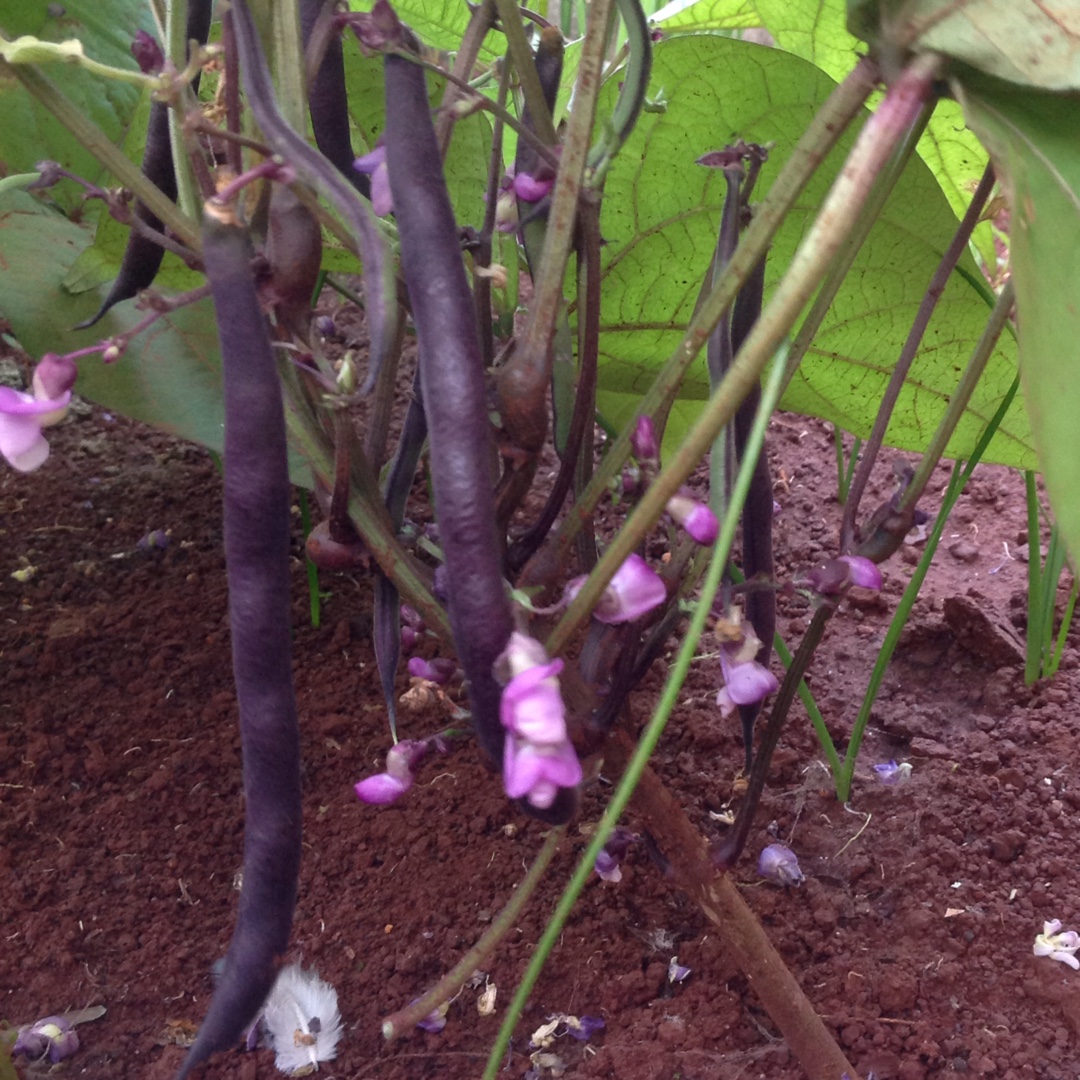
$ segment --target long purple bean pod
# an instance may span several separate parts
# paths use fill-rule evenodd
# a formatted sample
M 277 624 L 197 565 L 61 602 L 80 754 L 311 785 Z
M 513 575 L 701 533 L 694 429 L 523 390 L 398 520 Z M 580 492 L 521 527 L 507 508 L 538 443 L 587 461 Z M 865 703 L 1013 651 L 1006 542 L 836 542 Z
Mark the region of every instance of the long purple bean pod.
M 267 144 L 296 170 L 299 177 L 330 202 L 345 221 L 357 243 L 361 259 L 370 345 L 370 364 L 362 393 L 368 392 L 374 384 L 380 366 L 394 343 L 397 314 L 396 279 L 387 241 L 370 206 L 324 156 L 288 125 L 278 109 L 270 73 L 252 16 L 246 0 L 233 0 L 233 21 L 242 68 L 242 83 L 248 104 Z
M 308 87 L 308 102 L 315 142 L 320 151 L 363 196 L 370 197 L 370 178 L 353 167 L 355 155 L 352 147 L 342 43 L 340 34 L 335 28 L 328 36 L 322 59 Z M 306 48 L 321 14 L 327 6 L 326 0 L 300 0 L 299 9 L 302 38 Z
M 288 944 L 297 892 L 302 829 L 299 731 L 291 667 L 289 580 L 290 498 L 282 392 L 265 319 L 260 309 L 251 266 L 252 248 L 246 231 L 238 226 L 230 210 L 210 202 L 206 207 L 203 235 L 205 265 L 214 300 L 222 354 L 225 414 L 224 534 L 234 674 L 239 706 L 246 811 L 242 886 L 238 915 L 223 973 L 197 1037 L 179 1073 L 179 1080 L 212 1054 L 235 1044 L 266 998 Z
M 420 343 L 419 357 L 423 398 L 429 433 L 436 512 L 447 571 L 450 621 L 458 654 L 469 682 L 470 701 L 480 746 L 493 763 L 501 763 L 504 734 L 499 718 L 500 688 L 493 675 L 493 665 L 508 643 L 514 625 L 503 576 L 493 494 L 493 441 L 487 410 L 485 376 L 474 305 L 465 272 L 457 230 L 446 186 L 422 68 L 403 56 L 387 55 L 384 61 L 387 166 L 399 231 L 402 268 Z
M 89 328 L 96 323 L 116 304 L 133 297 L 153 283 L 164 257 L 164 248 L 132 227 L 129 234 L 119 273 L 99 310 L 89 319 L 77 325 L 76 329 Z M 171 200 L 176 201 L 177 187 L 169 133 L 168 105 L 155 101 L 151 106 L 141 170 Z M 214 0 L 189 0 L 186 33 L 187 41 L 196 40 L 201 44 L 207 42 Z M 164 232 L 163 222 L 139 202 L 133 210 L 137 217 L 155 231 Z M 193 92 L 197 92 L 199 80 L 197 76 L 192 83 Z

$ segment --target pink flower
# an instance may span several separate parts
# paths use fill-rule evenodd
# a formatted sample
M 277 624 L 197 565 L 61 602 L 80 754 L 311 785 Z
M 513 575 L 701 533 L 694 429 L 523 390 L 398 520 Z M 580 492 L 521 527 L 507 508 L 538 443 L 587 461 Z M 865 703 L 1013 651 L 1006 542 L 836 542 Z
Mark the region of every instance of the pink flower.
M 636 554 L 631 554 L 615 574 L 593 612 L 593 616 L 603 623 L 616 624 L 633 621 L 663 603 L 667 597 L 667 590 L 660 576 L 651 569 L 643 558 Z M 566 588 L 567 603 L 574 599 L 586 580 L 584 575 L 569 582 Z
M 748 622 L 724 622 L 719 630 L 721 634 L 720 659 L 724 684 L 716 698 L 723 717 L 731 716 L 737 706 L 758 703 L 777 689 L 779 684 L 775 676 L 765 667 L 756 661 L 756 656 L 763 645 Z
M 58 424 L 64 417 L 71 399 L 71 390 L 78 372 L 73 360 L 53 354 L 46 354 L 35 369 L 31 393 L 0 386 L 0 453 L 17 471 L 30 472 L 41 466 L 49 455 L 48 443 L 42 434 L 42 428 Z
M 495 666 L 496 674 L 507 680 L 500 704 L 500 719 L 508 734 L 505 742 L 503 772 L 505 790 L 511 798 L 526 798 L 535 808 L 546 809 L 552 805 L 560 787 L 573 787 L 583 779 L 581 767 L 567 734 L 565 712 L 557 677 L 563 666 L 562 660 L 549 660 L 540 642 L 516 630 Z
M 813 591 L 823 597 L 841 596 L 852 585 L 875 590 L 880 590 L 883 582 L 881 571 L 877 565 L 869 559 L 861 556 L 842 555 L 818 566 L 806 573 L 804 581 Z
M 561 697 L 557 676 L 563 668 L 563 660 L 557 660 L 532 667 L 515 676 L 504 689 L 500 704 L 500 720 L 508 731 L 528 742 L 546 746 L 559 744 L 566 740 L 565 710 Z
M 555 745 L 537 745 L 510 734 L 505 742 L 503 776 L 507 795 L 512 798 L 523 798 L 539 809 L 546 809 L 552 805 L 560 787 L 574 787 L 582 780 L 582 769 L 572 745 L 567 738 Z
M 709 507 L 697 501 L 684 489 L 669 500 L 666 508 L 667 512 L 699 545 L 710 545 L 716 542 L 719 531 L 719 522 Z
M 388 751 L 386 761 L 386 771 L 366 778 L 354 786 L 355 793 L 361 801 L 373 805 L 387 805 L 395 801 L 412 787 L 414 782 L 413 770 L 427 752 L 428 746 L 427 741 L 415 740 L 402 740 Z
M 357 171 L 371 176 L 371 198 L 373 210 L 377 216 L 384 216 L 392 212 L 393 206 L 386 162 L 386 146 L 379 145 L 369 153 L 356 159 L 353 166 Z

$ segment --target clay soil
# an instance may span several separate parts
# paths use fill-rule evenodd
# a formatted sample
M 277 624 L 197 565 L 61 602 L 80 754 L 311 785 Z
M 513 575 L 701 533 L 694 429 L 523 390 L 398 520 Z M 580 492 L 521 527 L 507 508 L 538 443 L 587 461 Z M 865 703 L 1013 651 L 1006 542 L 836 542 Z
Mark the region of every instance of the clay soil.
M 170 1078 L 211 995 L 211 966 L 225 951 L 235 917 L 243 822 L 238 734 L 230 665 L 218 471 L 206 451 L 86 406 L 53 433 L 51 461 L 29 477 L 0 469 L 0 928 L 0 1018 L 16 1025 L 68 1009 L 105 1005 L 105 1016 L 78 1029 L 83 1048 L 62 1067 L 66 1076 Z M 1080 1077 L 1080 973 L 1031 953 L 1044 919 L 1080 926 L 1080 874 L 1071 824 L 1080 808 L 1075 697 L 1080 681 L 1076 643 L 1071 637 L 1057 679 L 1025 689 L 1020 658 L 1027 567 L 1016 547 L 1026 541 L 1022 478 L 1001 468 L 980 467 L 961 501 L 876 705 L 850 806 L 837 803 L 807 718 L 797 711 L 779 749 L 749 852 L 734 873 L 744 896 L 855 1066 L 884 1080 L 971 1075 L 1009 1080 Z M 542 843 L 546 828 L 518 814 L 467 742 L 424 765 L 416 788 L 391 809 L 361 806 L 351 785 L 381 767 L 389 735 L 370 642 L 371 580 L 325 573 L 321 627 L 311 625 L 299 517 L 294 532 L 294 669 L 303 733 L 306 848 L 291 954 L 337 986 L 345 1028 L 339 1055 L 320 1075 L 398 1080 L 478 1078 L 506 1006 L 610 788 L 596 783 L 537 895 L 473 986 L 451 1004 L 445 1030 L 384 1046 L 379 1020 L 421 993 L 471 946 L 512 894 Z M 617 885 L 593 877 L 530 1001 L 502 1076 L 521 1078 L 530 1068 L 529 1035 L 553 1013 L 601 1017 L 607 1025 L 586 1044 L 563 1037 L 551 1046 L 569 1077 L 633 1080 L 794 1080 L 804 1074 L 703 916 L 636 846 Z M 739 732 L 716 712 L 719 660 L 706 642 L 654 764 L 696 824 L 716 838 L 742 760 Z M 770 433 L 780 575 L 785 578 L 834 552 L 839 515 L 831 433 L 825 425 L 782 414 Z M 910 544 L 887 565 L 884 592 L 846 600 L 814 663 L 811 685 L 836 740 L 846 740 L 886 626 L 921 548 Z M 756 854 L 777 838 L 797 851 L 807 882 L 789 891 L 757 879 Z M 218 1057 L 206 1077 L 276 1077 L 271 1051 L 236 1051 Z M 894 758 L 914 764 L 911 782 L 891 789 L 874 782 L 870 765 Z M 404 735 L 423 735 L 446 724 L 439 707 L 403 718 Z M 793 645 L 807 624 L 806 608 L 789 602 L 779 628 Z M 633 698 L 636 716 L 645 718 L 664 672 L 656 670 Z M 924 504 L 933 514 L 948 475 L 941 467 Z M 476 1009 L 485 982 L 498 989 L 492 1016 Z M 138 547 L 152 529 L 168 532 L 167 549 Z M 666 977 L 673 956 L 692 973 L 676 986 Z

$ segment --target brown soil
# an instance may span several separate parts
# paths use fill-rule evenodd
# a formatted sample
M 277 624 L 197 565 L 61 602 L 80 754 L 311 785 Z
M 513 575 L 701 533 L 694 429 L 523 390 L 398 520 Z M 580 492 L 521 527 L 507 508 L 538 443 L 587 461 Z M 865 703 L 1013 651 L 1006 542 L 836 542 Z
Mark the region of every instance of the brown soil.
M 69 1076 L 169 1078 L 183 1057 L 177 1041 L 205 1013 L 212 963 L 224 953 L 235 916 L 242 830 L 240 763 L 226 617 L 218 477 L 208 453 L 92 408 L 55 430 L 51 461 L 30 477 L 0 469 L 0 650 L 4 675 L 0 716 L 1 1018 L 20 1024 L 57 1011 L 102 1003 L 108 1014 L 79 1029 L 83 1047 L 64 1067 Z M 799 711 L 782 742 L 751 849 L 735 874 L 745 896 L 853 1063 L 885 1080 L 972 1074 L 1006 1079 L 1080 1077 L 1080 974 L 1031 953 L 1043 919 L 1077 920 L 1080 875 L 1067 826 L 1080 805 L 1075 769 L 1078 723 L 1070 704 L 1080 682 L 1073 640 L 1055 682 L 1025 690 L 1012 628 L 1022 624 L 1026 565 L 1014 556 L 1024 537 L 1023 482 L 1014 473 L 981 467 L 963 499 L 876 706 L 851 807 L 837 804 L 810 727 Z M 371 583 L 363 577 L 324 575 L 323 626 L 311 627 L 299 525 L 295 537 L 295 676 L 303 729 L 306 847 L 292 952 L 337 987 L 347 1031 L 325 1077 L 475 1078 L 552 907 L 585 842 L 575 827 L 534 900 L 485 971 L 499 992 L 494 1016 L 477 1013 L 478 986 L 453 1003 L 444 1032 L 385 1047 L 379 1019 L 417 996 L 461 956 L 506 902 L 542 842 L 544 827 L 517 814 L 468 744 L 423 766 L 419 784 L 398 805 L 380 810 L 357 803 L 352 783 L 380 767 L 389 739 L 369 636 Z M 794 1080 L 803 1074 L 701 914 L 638 847 L 628 857 L 618 886 L 592 879 L 531 999 L 504 1076 L 525 1074 L 529 1034 L 554 1012 L 603 1017 L 607 1027 L 586 1045 L 564 1037 L 553 1046 L 572 1077 Z M 718 658 L 699 658 L 654 763 L 696 823 L 713 837 L 742 759 L 737 730 L 717 716 Z M 785 414 L 771 431 L 781 576 L 803 569 L 833 549 L 839 519 L 831 437 L 824 425 Z M 919 549 L 909 546 L 889 564 L 883 595 L 846 602 L 814 664 L 812 686 L 835 737 L 846 738 L 887 623 Z M 808 881 L 787 891 L 756 880 L 756 853 L 775 837 L 795 848 Z M 267 1050 L 219 1056 L 205 1076 L 253 1079 L 278 1075 Z M 898 789 L 874 784 L 869 764 L 896 757 L 914 763 L 913 780 Z M 446 723 L 438 709 L 403 719 L 404 735 L 424 735 Z M 790 604 L 779 626 L 790 643 L 806 624 L 805 609 Z M 596 821 L 609 787 L 587 791 L 581 824 Z M 167 550 L 139 551 L 136 542 L 158 528 L 171 536 Z M 661 682 L 656 672 L 634 701 L 643 717 Z M 674 955 L 693 973 L 676 987 L 666 979 Z M 925 504 L 933 512 L 948 472 L 941 469 Z

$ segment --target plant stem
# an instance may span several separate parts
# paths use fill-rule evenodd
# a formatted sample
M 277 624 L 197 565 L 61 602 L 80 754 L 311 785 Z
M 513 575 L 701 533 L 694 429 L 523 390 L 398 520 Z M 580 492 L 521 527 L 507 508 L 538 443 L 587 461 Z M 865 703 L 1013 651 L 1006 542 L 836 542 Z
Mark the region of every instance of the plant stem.
M 764 367 L 817 287 L 854 225 L 878 175 L 925 102 L 942 62 L 938 56 L 920 55 L 894 83 L 876 113 L 867 122 L 809 232 L 797 250 L 788 271 L 759 320 L 755 323 L 723 382 L 668 465 L 654 481 L 623 529 L 619 532 L 549 638 L 548 654 L 556 655 L 595 606 L 611 578 L 660 515 L 667 502 L 691 474 L 723 426 L 731 420 L 739 404 L 757 382 Z M 707 338 L 709 330 L 727 307 L 716 302 L 719 286 L 708 297 L 689 328 L 680 351 L 696 353 Z M 728 272 L 735 267 L 751 235 L 751 225 L 731 262 Z
M 0 60 L 0 76 L 15 76 L 27 90 L 89 153 L 158 218 L 188 247 L 198 253 L 202 250 L 198 226 L 150 181 L 143 174 L 105 134 L 100 127 L 74 106 L 58 87 L 34 67 L 23 65 L 10 65 Z
M 608 840 L 644 771 L 675 706 L 695 653 L 730 556 L 739 517 L 752 480 L 755 463 L 763 445 L 768 420 L 777 403 L 784 361 L 782 353 L 774 363 L 733 488 L 730 513 L 723 522 L 690 624 L 655 711 L 646 727 L 617 787 L 548 924 L 512 1001 L 489 1057 L 482 1080 L 494 1080 L 514 1027 L 545 962 L 558 939 L 601 849 Z
M 541 142 L 552 147 L 558 142 L 550 110 L 545 100 L 531 50 L 525 35 L 517 3 L 513 0 L 494 0 L 512 61 L 520 82 L 526 106 L 532 118 L 533 129 Z
M 992 167 L 988 165 L 963 219 L 929 283 L 885 392 L 862 458 L 849 490 L 841 527 L 840 552 L 848 552 L 853 546 L 859 505 L 901 390 L 934 311 L 956 266 L 967 247 L 971 234 L 980 217 L 993 186 L 994 178 Z
M 640 402 L 639 415 L 655 415 L 662 408 L 666 409 L 709 335 L 765 253 L 799 194 L 856 115 L 877 81 L 877 66 L 864 57 L 822 106 L 774 183 L 766 199 L 759 205 L 724 275 L 698 309 L 679 345 Z M 577 532 L 591 515 L 610 484 L 629 457 L 633 421 L 622 430 L 600 462 L 587 488 L 583 491 L 555 537 L 549 562 L 558 565 L 565 563 Z M 549 559 L 543 551 L 537 557 Z
M 534 893 L 565 835 L 563 826 L 549 830 L 544 844 L 521 883 L 515 889 L 510 899 L 480 939 L 436 985 L 413 1003 L 385 1018 L 382 1024 L 382 1033 L 387 1042 L 392 1042 L 409 1031 L 430 1012 L 449 1000 L 486 960 L 512 927 Z

